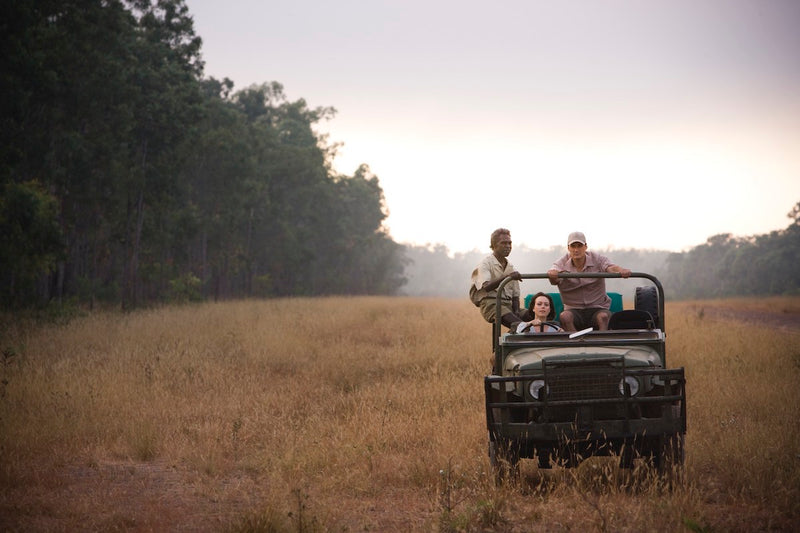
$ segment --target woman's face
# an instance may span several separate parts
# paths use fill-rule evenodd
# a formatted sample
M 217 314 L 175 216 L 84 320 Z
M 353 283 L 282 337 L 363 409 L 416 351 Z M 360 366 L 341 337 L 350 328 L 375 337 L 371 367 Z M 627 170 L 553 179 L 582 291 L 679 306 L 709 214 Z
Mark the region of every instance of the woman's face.
M 545 321 L 550 312 L 550 304 L 548 298 L 545 296 L 538 296 L 534 302 L 534 315 L 539 319 Z

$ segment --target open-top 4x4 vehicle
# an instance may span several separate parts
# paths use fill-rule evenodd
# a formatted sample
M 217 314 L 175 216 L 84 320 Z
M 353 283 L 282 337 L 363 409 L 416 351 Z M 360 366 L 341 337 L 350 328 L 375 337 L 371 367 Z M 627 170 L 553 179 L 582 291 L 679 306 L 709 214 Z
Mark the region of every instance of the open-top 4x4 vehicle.
M 589 456 L 619 456 L 621 468 L 631 468 L 636 458 L 646 459 L 661 471 L 683 463 L 686 422 L 685 381 L 683 368 L 667 369 L 664 322 L 664 292 L 661 283 L 651 274 L 632 272 L 629 279 L 645 278 L 653 284 L 635 287 L 634 308 L 613 313 L 607 331 L 502 333 L 499 300 L 492 335 L 494 361 L 492 375 L 485 377 L 486 418 L 489 435 L 489 456 L 498 477 L 517 473 L 519 459 L 537 457 L 539 468 L 550 468 L 553 462 L 563 467 L 573 467 Z M 560 273 L 559 278 L 586 277 L 622 278 L 619 273 Z M 523 274 L 521 279 L 547 279 L 547 274 Z M 509 280 L 505 279 L 498 288 L 498 295 Z

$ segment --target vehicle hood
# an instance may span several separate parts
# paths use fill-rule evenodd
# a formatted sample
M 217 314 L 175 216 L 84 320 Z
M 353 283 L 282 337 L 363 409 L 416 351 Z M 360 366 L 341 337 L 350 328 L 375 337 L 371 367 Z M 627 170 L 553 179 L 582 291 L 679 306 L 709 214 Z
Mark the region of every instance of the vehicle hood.
M 661 367 L 660 359 L 656 351 L 648 347 L 570 347 L 540 348 L 530 347 L 528 348 L 521 348 L 510 353 L 505 359 L 504 369 L 506 374 L 515 374 L 521 372 L 542 370 L 542 360 L 554 361 L 573 361 L 586 360 L 588 364 L 594 360 L 613 357 L 619 357 L 625 360 L 625 367 Z

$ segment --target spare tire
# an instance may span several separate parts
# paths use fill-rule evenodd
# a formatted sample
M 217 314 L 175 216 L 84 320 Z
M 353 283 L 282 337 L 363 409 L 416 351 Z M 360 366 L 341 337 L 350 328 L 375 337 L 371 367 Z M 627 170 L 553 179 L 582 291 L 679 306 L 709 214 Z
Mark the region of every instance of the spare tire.
M 634 306 L 636 310 L 646 311 L 650 313 L 654 320 L 656 327 L 659 327 L 659 303 L 657 286 L 641 286 L 635 288 L 635 297 Z

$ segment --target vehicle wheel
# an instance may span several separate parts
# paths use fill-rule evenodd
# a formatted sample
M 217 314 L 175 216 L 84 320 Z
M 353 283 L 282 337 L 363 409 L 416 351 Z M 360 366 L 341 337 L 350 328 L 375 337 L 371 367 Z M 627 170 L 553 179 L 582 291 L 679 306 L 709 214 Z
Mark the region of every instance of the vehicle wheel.
M 620 451 L 619 456 L 619 469 L 632 469 L 634 465 L 634 459 L 636 456 L 633 446 L 632 442 L 626 442 Z
M 583 460 L 583 458 L 573 446 L 569 445 L 559 448 L 557 454 L 554 458 L 558 466 L 565 469 L 576 468 L 580 465 Z
M 540 470 L 545 469 L 552 469 L 551 459 L 550 455 L 551 455 L 550 451 L 546 449 L 537 451 L 538 467 Z
M 657 452 L 655 458 L 655 465 L 658 470 L 663 473 L 668 472 L 676 468 L 682 468 L 685 458 L 684 444 L 685 436 L 682 434 L 670 435 L 662 437 L 660 449 Z
M 661 479 L 665 482 L 667 487 L 672 488 L 682 483 L 684 468 L 685 453 L 684 448 L 684 434 L 677 434 L 675 435 L 668 435 L 661 438 L 661 444 L 655 452 L 653 456 L 653 463 Z
M 659 320 L 658 311 L 659 313 L 659 307 L 658 292 L 656 286 L 641 286 L 635 288 L 635 295 L 634 306 L 635 310 L 645 311 L 650 313 L 657 327 Z
M 581 457 L 574 453 L 569 453 L 564 459 L 561 465 L 564 468 L 577 468 L 582 461 Z
M 513 481 L 517 479 L 519 474 L 519 455 L 515 445 L 507 441 L 497 441 L 489 439 L 489 451 L 490 463 L 495 475 L 495 480 L 498 485 L 502 484 L 508 481 Z

